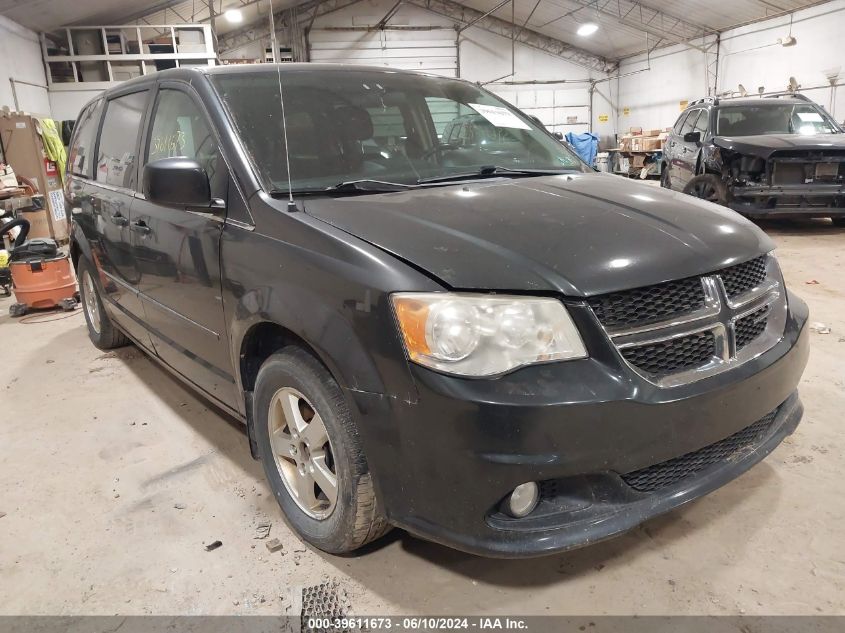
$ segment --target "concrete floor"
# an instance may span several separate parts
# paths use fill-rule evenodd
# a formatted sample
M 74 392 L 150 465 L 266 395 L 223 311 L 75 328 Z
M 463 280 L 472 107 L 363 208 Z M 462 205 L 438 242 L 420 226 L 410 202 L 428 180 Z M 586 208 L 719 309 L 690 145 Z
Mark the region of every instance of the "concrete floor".
M 294 614 L 296 589 L 334 578 L 342 584 L 354 614 L 428 614 L 845 614 L 845 496 L 842 491 L 845 395 L 845 232 L 823 221 L 764 225 L 775 240 L 788 283 L 810 303 L 813 319 L 831 327 L 831 334 L 812 333 L 812 356 L 800 388 L 807 411 L 800 429 L 764 462 L 719 491 L 614 540 L 574 552 L 538 560 L 505 562 L 478 558 L 414 539 L 398 530 L 358 557 L 332 557 L 307 548 L 288 530 L 265 484 L 260 466 L 250 458 L 245 434 L 238 424 L 212 410 L 133 347 L 103 354 L 88 342 L 81 313 L 42 315 L 20 322 L 7 317 L 8 300 L 0 299 L 0 411 L 0 604 L 0 614 Z M 272 554 L 255 535 L 258 523 L 272 522 L 270 538 L 280 538 L 285 550 Z M 223 547 L 207 553 L 202 545 L 220 539 Z

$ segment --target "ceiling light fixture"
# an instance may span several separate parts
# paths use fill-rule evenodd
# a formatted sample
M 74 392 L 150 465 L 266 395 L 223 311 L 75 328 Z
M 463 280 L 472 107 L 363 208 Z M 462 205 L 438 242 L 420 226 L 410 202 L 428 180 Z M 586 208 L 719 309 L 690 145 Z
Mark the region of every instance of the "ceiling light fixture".
M 579 26 L 576 32 L 579 36 L 586 37 L 591 35 L 595 33 L 599 28 L 597 24 L 591 22 L 589 23 L 585 23 Z
M 224 12 L 224 16 L 227 21 L 231 23 L 239 23 L 243 21 L 243 17 L 242 12 L 238 9 L 229 9 Z

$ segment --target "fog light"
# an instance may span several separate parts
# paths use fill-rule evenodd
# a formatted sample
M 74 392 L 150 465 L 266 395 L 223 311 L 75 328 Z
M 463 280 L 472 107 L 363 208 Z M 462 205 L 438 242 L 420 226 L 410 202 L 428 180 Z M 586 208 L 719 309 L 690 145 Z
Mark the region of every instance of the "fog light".
M 516 487 L 510 495 L 505 504 L 506 509 L 509 514 L 516 518 L 521 518 L 526 516 L 534 510 L 539 500 L 539 490 L 536 482 L 527 482 Z

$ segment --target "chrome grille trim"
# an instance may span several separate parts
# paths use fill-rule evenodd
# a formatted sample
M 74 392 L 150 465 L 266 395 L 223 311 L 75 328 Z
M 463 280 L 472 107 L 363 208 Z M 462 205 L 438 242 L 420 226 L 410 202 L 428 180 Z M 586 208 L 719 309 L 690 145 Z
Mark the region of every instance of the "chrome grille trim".
M 654 376 L 629 363 L 620 352 L 619 356 L 624 363 L 647 381 L 660 387 L 675 387 L 721 373 L 755 358 L 769 350 L 782 338 L 786 323 L 787 311 L 786 295 L 781 275 L 774 257 L 766 257 L 766 277 L 760 284 L 732 298 L 728 294 L 719 271 L 701 277 L 704 307 L 686 315 L 647 325 L 622 328 L 602 327 L 618 351 L 679 338 L 710 330 L 715 338 L 714 353 L 710 360 L 702 365 L 661 376 Z M 737 321 L 764 308 L 768 308 L 766 327 L 761 334 L 737 351 L 735 328 Z

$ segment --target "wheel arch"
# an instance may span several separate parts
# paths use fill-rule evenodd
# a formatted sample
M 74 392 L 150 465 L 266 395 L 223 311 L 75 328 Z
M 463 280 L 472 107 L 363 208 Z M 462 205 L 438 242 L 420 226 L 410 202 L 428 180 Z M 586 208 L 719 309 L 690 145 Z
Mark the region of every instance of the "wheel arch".
M 70 239 L 70 253 L 71 261 L 75 270 L 77 269 L 80 258 L 84 255 L 89 261 L 93 263 L 93 259 L 90 246 L 84 233 L 78 224 L 73 223 Z
M 238 371 L 241 388 L 245 391 L 253 391 L 260 368 L 268 358 L 286 346 L 295 345 L 310 353 L 327 369 L 334 379 L 338 380 L 337 372 L 333 371 L 322 354 L 311 344 L 292 330 L 274 321 L 263 320 L 251 325 L 244 334 L 240 342 L 239 348 Z
M 254 459 L 260 458 L 255 436 L 253 401 L 253 395 L 259 371 L 266 360 L 283 348 L 294 345 L 304 350 L 320 362 L 334 379 L 338 380 L 337 372 L 333 371 L 322 354 L 314 346 L 292 330 L 272 320 L 260 320 L 250 325 L 245 331 L 238 345 L 239 352 L 236 365 L 237 379 L 243 398 L 243 403 L 251 454 Z

